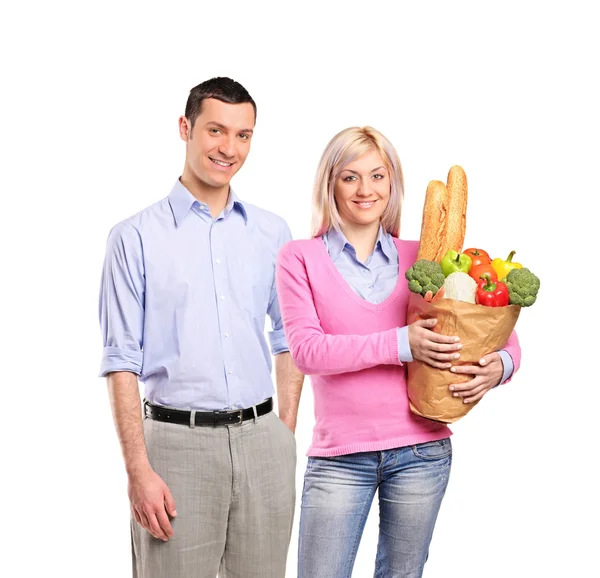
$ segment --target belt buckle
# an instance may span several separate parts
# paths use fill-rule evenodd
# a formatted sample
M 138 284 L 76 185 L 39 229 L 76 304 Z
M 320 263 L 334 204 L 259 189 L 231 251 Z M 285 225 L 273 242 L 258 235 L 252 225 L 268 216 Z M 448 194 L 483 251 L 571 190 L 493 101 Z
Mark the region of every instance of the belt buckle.
M 230 423 L 237 424 L 242 424 L 243 420 L 243 410 L 218 410 L 213 413 L 228 416 L 233 416 L 238 413 L 238 417 L 237 421 L 234 421 Z

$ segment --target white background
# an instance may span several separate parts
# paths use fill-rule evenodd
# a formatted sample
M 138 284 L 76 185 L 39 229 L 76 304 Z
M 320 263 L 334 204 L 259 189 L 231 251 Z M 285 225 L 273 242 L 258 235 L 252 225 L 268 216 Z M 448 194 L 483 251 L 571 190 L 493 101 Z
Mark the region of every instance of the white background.
M 444 180 L 451 164 L 462 164 L 470 181 L 466 246 L 482 246 L 498 257 L 516 249 L 516 260 L 533 269 L 543 281 L 537 304 L 522 313 L 517 326 L 523 351 L 522 369 L 512 383 L 489 394 L 468 416 L 453 426 L 454 466 L 424 576 L 476 577 L 593 576 L 597 571 L 597 478 L 591 474 L 599 454 L 595 425 L 600 405 L 597 360 L 597 216 L 592 204 L 598 195 L 598 33 L 586 3 L 417 3 L 399 2 L 237 3 L 229 1 L 152 3 L 106 2 L 23 2 L 2 11 L 0 34 L 2 54 L 1 158 L 2 312 L 2 430 L 3 572 L 4 576 L 129 577 L 130 559 L 126 481 L 103 380 L 97 378 L 102 346 L 97 318 L 97 295 L 106 239 L 110 226 L 167 195 L 184 164 L 184 147 L 176 128 L 190 88 L 211 76 L 227 75 L 243 83 L 258 103 L 258 122 L 249 160 L 233 183 L 241 198 L 275 211 L 287 220 L 296 239 L 309 233 L 311 188 L 318 159 L 329 138 L 346 126 L 371 124 L 391 138 L 402 160 L 407 185 L 401 236 L 418 239 L 424 194 L 429 179 Z M 308 379 L 299 411 L 297 485 L 300 493 L 313 422 L 311 390 Z M 372 576 L 377 536 L 377 508 L 372 508 L 353 573 L 358 578 Z M 298 508 L 289 555 L 288 577 L 296 576 Z

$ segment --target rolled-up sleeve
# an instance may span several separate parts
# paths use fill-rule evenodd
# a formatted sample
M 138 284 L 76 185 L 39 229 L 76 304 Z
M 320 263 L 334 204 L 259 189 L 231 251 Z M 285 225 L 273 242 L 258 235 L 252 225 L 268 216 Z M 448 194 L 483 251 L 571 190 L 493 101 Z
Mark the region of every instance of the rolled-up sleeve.
M 268 311 L 272 326 L 272 330 L 268 334 L 271 351 L 273 355 L 289 351 L 289 347 L 284 332 L 282 319 L 276 287 L 276 280 L 274 275 L 272 283 Z M 288 241 L 292 240 L 291 232 L 287 224 L 283 220 L 278 243 L 278 252 Z
M 128 371 L 141 375 L 143 363 L 143 340 L 145 281 L 142 243 L 139 233 L 131 224 L 121 223 L 112 229 L 108 238 L 106 252 L 101 281 L 99 304 L 99 317 L 104 347 L 99 376 L 103 377 L 112 371 Z

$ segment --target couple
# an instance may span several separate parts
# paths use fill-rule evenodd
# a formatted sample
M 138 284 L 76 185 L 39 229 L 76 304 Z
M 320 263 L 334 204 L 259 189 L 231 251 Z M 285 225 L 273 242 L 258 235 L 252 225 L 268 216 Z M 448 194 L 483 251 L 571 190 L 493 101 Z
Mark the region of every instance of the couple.
M 447 485 L 452 456 L 448 427 L 409 413 L 404 365 L 416 358 L 443 369 L 460 356 L 460 342 L 432 331 L 435 319 L 406 325 L 408 290 L 403 272 L 416 260 L 418 243 L 398 240 L 403 192 L 402 168 L 397 153 L 384 135 L 371 128 L 349 128 L 334 136 L 323 153 L 314 190 L 312 239 L 293 242 L 284 219 L 239 199 L 230 187 L 230 181 L 247 159 L 256 119 L 256 104 L 242 85 L 228 78 L 213 78 L 192 89 L 178 127 L 186 146 L 185 167 L 169 196 L 114 227 L 109 235 L 100 291 L 100 319 L 104 342 L 101 376 L 106 376 L 113 415 L 127 471 L 131 514 L 133 576 L 144 578 L 284 578 L 295 504 L 296 418 L 304 374 L 312 376 L 316 420 L 302 494 L 298 567 L 299 578 L 350 578 L 362 531 L 375 493 L 379 492 L 380 530 L 375 577 L 421 577 L 437 514 Z M 489 353 L 478 365 L 459 368 L 474 377 L 452 393 L 471 403 L 511 376 L 519 366 L 520 348 L 514 332 L 503 351 Z M 270 353 L 274 355 L 279 415 L 273 409 Z M 272 319 L 268 345 L 263 336 L 266 314 Z M 140 403 L 138 376 L 145 384 L 145 401 Z

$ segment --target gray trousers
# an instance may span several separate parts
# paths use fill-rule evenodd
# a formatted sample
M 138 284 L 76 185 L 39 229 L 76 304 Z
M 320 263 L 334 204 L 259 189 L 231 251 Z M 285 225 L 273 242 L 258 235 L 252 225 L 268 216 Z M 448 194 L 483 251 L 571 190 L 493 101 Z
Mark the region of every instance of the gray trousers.
M 171 520 L 174 535 L 167 543 L 154 538 L 131 518 L 133 569 L 133 578 L 217 578 L 284 578 L 286 562 L 292 527 L 295 501 L 296 442 L 292 433 L 273 411 L 265 415 L 238 425 L 210 427 L 192 427 L 144 418 L 144 432 L 151 465 L 169 487 L 176 504 L 177 516 Z

